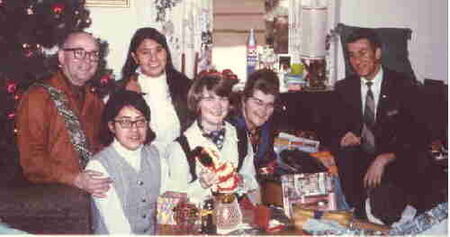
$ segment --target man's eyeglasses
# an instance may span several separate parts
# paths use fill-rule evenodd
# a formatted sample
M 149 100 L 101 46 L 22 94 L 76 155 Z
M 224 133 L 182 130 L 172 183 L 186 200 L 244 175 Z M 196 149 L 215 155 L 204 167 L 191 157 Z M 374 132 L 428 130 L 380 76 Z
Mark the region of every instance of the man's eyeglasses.
M 88 52 L 86 51 L 82 48 L 64 48 L 63 51 L 72 51 L 75 59 L 79 59 L 79 60 L 87 58 L 91 61 L 97 62 L 98 61 L 99 61 L 100 56 L 99 51 L 94 51 Z
M 256 97 L 252 97 L 248 98 L 250 99 L 254 102 L 252 103 L 258 107 L 264 107 L 266 109 L 274 109 L 275 105 L 274 103 L 266 103 L 260 99 Z
M 146 126 L 147 124 L 147 120 L 145 119 L 141 119 L 133 121 L 131 120 L 123 119 L 121 120 L 114 120 L 114 122 L 119 123 L 119 124 L 121 128 L 131 128 L 135 125 L 138 128 L 142 128 Z

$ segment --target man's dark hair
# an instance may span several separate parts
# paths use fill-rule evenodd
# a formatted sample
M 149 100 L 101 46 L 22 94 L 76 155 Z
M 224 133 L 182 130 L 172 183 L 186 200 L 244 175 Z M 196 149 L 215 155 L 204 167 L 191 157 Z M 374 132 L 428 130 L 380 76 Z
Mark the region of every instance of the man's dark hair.
M 382 44 L 376 32 L 372 30 L 368 29 L 365 29 L 361 28 L 363 29 L 358 29 L 351 33 L 348 37 L 346 41 L 346 44 L 352 43 L 358 40 L 363 39 L 367 39 L 370 43 L 373 49 L 380 48 L 382 47 Z
M 243 92 L 244 100 L 245 100 L 253 96 L 255 90 L 259 90 L 266 94 L 269 94 L 275 96 L 275 98 L 278 98 L 279 92 L 279 79 L 277 75 L 274 71 L 267 69 L 262 69 L 254 72 L 249 76 L 245 85 Z
M 103 134 L 101 138 L 104 145 L 110 145 L 114 138 L 114 134 L 110 131 L 108 126 L 108 122 L 112 122 L 119 113 L 121 109 L 127 106 L 131 106 L 142 113 L 149 124 L 150 122 L 151 114 L 150 109 L 141 94 L 131 91 L 125 90 L 121 90 L 114 93 L 110 98 L 106 104 L 105 108 L 103 112 L 102 123 L 102 132 Z M 148 125 L 147 136 L 145 144 L 149 144 L 153 139 L 154 141 L 155 135 Z

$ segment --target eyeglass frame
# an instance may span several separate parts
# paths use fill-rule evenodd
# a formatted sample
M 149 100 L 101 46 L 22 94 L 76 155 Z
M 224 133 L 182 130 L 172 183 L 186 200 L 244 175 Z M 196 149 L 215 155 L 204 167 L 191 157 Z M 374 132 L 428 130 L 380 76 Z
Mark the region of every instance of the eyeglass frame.
M 134 120 L 125 119 L 121 119 L 113 120 L 113 122 L 118 123 L 122 129 L 130 129 L 134 127 L 139 128 L 144 128 L 147 126 L 148 122 L 145 118 L 132 121 Z M 140 125 L 139 124 L 140 122 L 144 123 Z M 129 126 L 125 123 L 130 123 Z
M 82 48 L 63 48 L 62 50 L 66 52 L 72 51 L 73 53 L 73 57 L 78 60 L 86 59 L 86 56 L 90 61 L 94 62 L 98 62 L 100 59 L 100 53 L 98 50 L 89 52 Z M 78 54 L 82 52 L 82 56 Z M 91 57 L 95 56 L 94 57 L 94 58 Z
M 252 99 L 254 104 L 259 107 L 265 107 L 263 108 L 267 110 L 270 109 L 275 109 L 276 105 L 275 101 L 274 103 L 266 103 L 262 100 L 261 99 L 254 96 L 250 96 L 252 97 L 248 97 L 248 99 Z
M 203 100 L 205 102 L 210 103 L 214 101 L 226 102 L 230 102 L 230 98 L 226 97 L 216 96 L 204 96 L 200 97 L 200 100 Z

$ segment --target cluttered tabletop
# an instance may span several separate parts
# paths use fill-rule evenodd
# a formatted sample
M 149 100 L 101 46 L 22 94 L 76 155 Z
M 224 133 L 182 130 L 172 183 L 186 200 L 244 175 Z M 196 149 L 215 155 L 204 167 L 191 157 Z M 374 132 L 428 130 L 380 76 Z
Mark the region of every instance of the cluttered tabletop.
M 337 168 L 332 155 L 327 149 L 323 149 L 318 141 L 311 137 L 298 136 L 287 133 L 280 133 L 274 142 L 274 149 L 277 155 L 277 160 L 272 165 L 258 171 L 258 181 L 260 185 L 260 202 L 256 204 L 245 194 L 239 194 L 233 193 L 216 195 L 200 206 L 188 202 L 185 193 L 167 192 L 158 198 L 157 234 L 162 235 L 212 235 L 220 234 L 241 235 L 376 235 L 391 235 L 413 233 L 418 229 L 440 222 L 447 217 L 447 203 L 441 204 L 420 216 L 416 220 L 394 228 L 374 223 L 356 218 L 351 210 L 346 204 L 339 184 Z

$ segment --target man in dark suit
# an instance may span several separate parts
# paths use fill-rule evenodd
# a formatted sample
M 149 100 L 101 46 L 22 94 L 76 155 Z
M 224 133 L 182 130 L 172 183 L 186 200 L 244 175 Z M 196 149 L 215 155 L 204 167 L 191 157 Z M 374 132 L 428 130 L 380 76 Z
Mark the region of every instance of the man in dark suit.
M 344 193 L 349 204 L 355 208 L 355 215 L 360 218 L 366 218 L 365 207 L 365 198 L 370 197 L 371 212 L 386 224 L 391 224 L 399 219 L 402 211 L 408 202 L 404 185 L 416 170 L 419 160 L 409 157 L 416 154 L 415 148 L 422 144 L 420 140 L 421 131 L 419 122 L 415 120 L 417 104 L 417 89 L 413 80 L 399 73 L 389 70 L 381 65 L 381 57 L 382 53 L 381 44 L 374 32 L 367 30 L 359 30 L 349 37 L 346 43 L 351 65 L 356 73 L 336 83 L 335 88 L 337 107 L 334 128 L 336 132 L 333 149 L 338 167 Z

